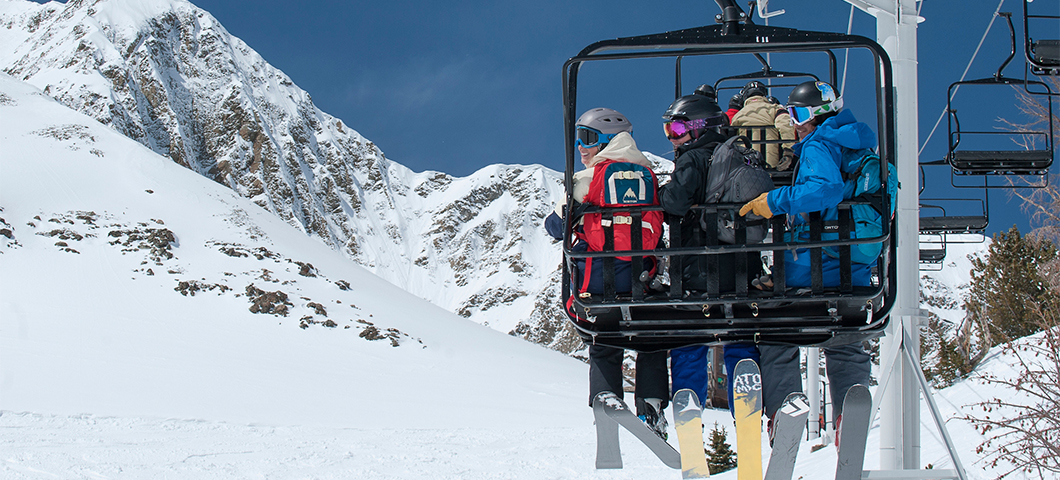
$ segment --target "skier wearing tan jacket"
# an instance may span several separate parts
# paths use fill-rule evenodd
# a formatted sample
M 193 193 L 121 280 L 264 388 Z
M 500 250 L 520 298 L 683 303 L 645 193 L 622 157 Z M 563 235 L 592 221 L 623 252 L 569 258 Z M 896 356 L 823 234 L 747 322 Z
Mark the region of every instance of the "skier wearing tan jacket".
M 766 97 L 768 93 L 765 85 L 757 81 L 751 81 L 740 92 L 743 99 L 743 106 L 734 116 L 732 120 L 732 126 L 769 126 L 765 131 L 765 140 L 773 141 L 782 140 L 790 140 L 790 142 L 765 144 L 765 159 L 768 166 L 782 171 L 790 168 L 793 157 L 791 146 L 796 142 L 796 135 L 788 114 L 784 107 L 769 101 Z M 762 140 L 762 129 L 750 129 L 740 129 L 740 134 L 754 140 Z

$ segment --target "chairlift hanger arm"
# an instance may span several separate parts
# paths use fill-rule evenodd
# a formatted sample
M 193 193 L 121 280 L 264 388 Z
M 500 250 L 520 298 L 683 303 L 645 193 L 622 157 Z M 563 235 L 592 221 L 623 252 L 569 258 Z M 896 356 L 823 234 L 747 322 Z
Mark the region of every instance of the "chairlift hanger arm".
M 1000 80 L 1004 77 L 1002 73 L 1005 68 L 1011 61 L 1014 58 L 1016 50 L 1015 45 L 1015 38 L 1014 27 L 1011 18 L 1011 12 L 998 12 L 997 15 L 1006 18 L 1010 30 L 1011 42 L 1010 52 L 1008 56 L 998 69 L 994 76 L 996 79 Z

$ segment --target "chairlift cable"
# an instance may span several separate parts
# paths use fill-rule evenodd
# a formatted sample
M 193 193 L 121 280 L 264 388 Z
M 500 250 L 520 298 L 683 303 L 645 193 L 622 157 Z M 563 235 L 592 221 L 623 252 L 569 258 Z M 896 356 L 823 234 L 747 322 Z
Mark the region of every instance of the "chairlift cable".
M 848 48 L 844 53 L 844 63 L 842 80 L 840 88 L 840 94 L 842 95 L 846 93 L 845 87 L 847 76 L 847 68 L 849 61 L 849 54 L 850 50 Z M 846 32 L 847 36 L 851 34 L 854 15 L 855 6 L 851 4 L 849 17 L 848 22 L 848 27 Z
M 973 62 L 980 50 L 988 34 L 1002 7 L 1004 0 L 1000 1 L 985 31 L 966 68 L 959 81 L 964 81 Z M 936 123 L 918 151 L 918 157 L 923 151 L 940 124 L 942 119 L 947 115 L 947 107 L 944 107 L 942 112 Z M 960 86 L 958 85 L 953 92 L 948 100 L 952 100 L 952 96 L 955 95 Z

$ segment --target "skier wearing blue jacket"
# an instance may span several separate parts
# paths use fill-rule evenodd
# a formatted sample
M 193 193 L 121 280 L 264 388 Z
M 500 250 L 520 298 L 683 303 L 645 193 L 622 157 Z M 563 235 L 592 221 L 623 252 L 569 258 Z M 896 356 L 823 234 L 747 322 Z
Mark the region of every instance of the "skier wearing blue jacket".
M 844 182 L 840 167 L 844 151 L 876 147 L 876 136 L 869 126 L 856 120 L 851 111 L 842 109 L 843 102 L 829 83 L 810 80 L 795 87 L 789 97 L 787 107 L 800 141 L 791 148 L 799 158 L 792 185 L 777 188 L 761 195 L 740 209 L 741 216 L 751 212 L 769 218 L 778 213 L 787 214 L 789 234 L 797 240 L 808 240 L 808 212 L 820 212 L 824 221 L 838 220 L 838 204 L 843 200 Z M 772 419 L 788 393 L 803 391 L 801 378 L 799 348 L 794 346 L 760 345 L 764 410 L 769 419 L 769 432 L 772 437 Z M 840 419 L 843 398 L 850 387 L 856 384 L 868 385 L 870 372 L 870 358 L 860 343 L 824 348 L 835 422 Z M 809 248 L 785 251 L 785 279 L 787 287 L 807 287 L 811 281 Z M 823 257 L 823 281 L 826 286 L 839 286 L 839 259 L 826 253 Z M 871 281 L 871 265 L 853 263 L 852 279 L 854 286 L 868 286 Z

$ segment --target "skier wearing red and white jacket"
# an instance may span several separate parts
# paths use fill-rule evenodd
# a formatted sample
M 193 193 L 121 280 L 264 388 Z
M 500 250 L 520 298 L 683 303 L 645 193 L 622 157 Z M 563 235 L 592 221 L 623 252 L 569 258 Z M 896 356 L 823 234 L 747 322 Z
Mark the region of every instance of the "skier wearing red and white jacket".
M 625 116 L 611 109 L 595 108 L 584 113 L 576 122 L 578 151 L 585 169 L 574 174 L 572 196 L 578 203 L 586 200 L 596 165 L 607 160 L 634 163 L 651 169 L 650 162 L 638 148 L 631 134 L 632 126 Z M 667 425 L 663 410 L 669 405 L 669 379 L 666 362 L 667 351 L 648 353 L 638 353 L 636 358 L 635 401 L 638 415 L 658 436 L 667 439 Z M 590 386 L 589 398 L 590 406 L 597 393 L 612 392 L 621 398 L 623 394 L 622 364 L 624 359 L 624 349 L 593 344 L 589 346 Z M 545 220 L 544 225 L 549 235 L 558 240 L 562 240 L 565 226 L 564 219 L 565 197 Z M 615 261 L 615 290 L 619 292 L 631 290 L 630 261 Z M 592 269 L 587 291 L 598 294 L 604 290 L 601 269 Z M 577 240 L 572 247 L 576 251 L 588 251 L 588 242 Z M 585 260 L 577 260 L 577 265 L 583 277 Z M 582 229 L 580 219 L 575 229 Z

